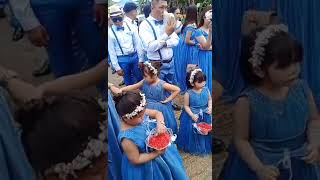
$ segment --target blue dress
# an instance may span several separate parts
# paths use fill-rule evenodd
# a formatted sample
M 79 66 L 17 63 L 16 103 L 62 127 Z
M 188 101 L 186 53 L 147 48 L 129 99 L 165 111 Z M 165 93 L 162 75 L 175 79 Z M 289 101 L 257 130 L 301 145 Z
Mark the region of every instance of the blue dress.
M 187 112 L 183 109 L 180 119 L 180 126 L 178 134 L 177 141 L 178 148 L 184 150 L 182 151 L 188 152 L 192 154 L 200 155 L 211 154 L 212 150 L 212 136 L 209 134 L 205 136 L 198 134 L 192 125 L 194 122 Z M 198 122 L 202 122 L 211 123 L 212 121 L 212 116 L 206 113 L 208 109 L 209 92 L 208 88 L 204 87 L 201 93 L 197 93 L 191 89 L 187 90 L 187 92 L 189 95 L 189 106 L 192 112 L 199 116 Z
M 188 45 L 185 42 L 186 33 L 192 31 L 191 40 L 194 40 L 194 33 L 197 27 L 193 26 L 186 26 L 180 36 L 179 40 L 179 44 L 173 49 L 174 53 L 175 61 L 175 72 L 178 85 L 180 88 L 182 93 L 186 91 L 187 90 L 186 81 L 186 73 L 187 65 L 190 64 L 197 64 L 197 60 L 192 58 L 192 53 L 196 47 Z
M 122 174 L 123 180 L 187 180 L 189 179 L 184 168 L 182 159 L 177 149 L 175 144 L 173 144 L 167 148 L 164 154 L 144 164 L 139 165 L 135 165 L 130 162 L 126 154 L 123 155 L 122 160 Z M 155 127 L 155 124 L 149 122 L 150 120 L 148 116 L 144 116 L 144 121 L 139 125 L 128 130 L 122 131 L 119 134 L 118 139 L 120 143 L 124 138 L 131 140 L 138 148 L 140 153 L 147 153 L 151 151 L 146 145 L 147 134 L 151 129 Z
M 163 113 L 166 126 L 167 127 L 171 129 L 175 135 L 177 132 L 177 123 L 174 112 L 171 102 L 164 104 L 160 102 L 166 99 L 169 92 L 167 91 L 163 88 L 163 84 L 167 82 L 164 82 L 166 81 L 160 80 L 160 82 L 155 85 L 150 85 L 145 81 L 144 80 L 141 90 L 145 95 L 147 100 L 147 108 L 157 110 Z
M 193 51 L 193 58 L 196 59 L 197 57 L 199 67 L 200 67 L 206 76 L 207 78 L 207 87 L 209 88 L 210 92 L 212 92 L 212 88 L 213 84 L 212 85 L 213 68 L 212 51 L 213 50 L 201 50 L 199 46 L 199 43 L 196 39 L 196 41 L 198 45 L 196 49 L 196 50 Z M 208 35 L 206 32 L 199 28 L 200 29 L 197 29 L 195 33 L 195 37 L 198 37 L 203 36 L 207 39 L 208 39 Z
M 272 165 L 278 167 L 280 171 L 281 180 L 289 179 L 290 174 L 290 170 L 292 170 L 292 179 L 303 180 L 301 179 L 316 180 L 320 179 L 319 166 L 306 164 L 301 158 L 306 155 L 307 131 L 307 126 L 310 116 L 310 112 L 308 98 L 308 91 L 309 89 L 306 83 L 302 81 L 298 81 L 298 83 L 291 88 L 286 99 L 282 101 L 273 100 L 267 97 L 254 88 L 250 88 L 243 93 L 250 100 L 250 143 L 261 162 L 266 165 Z M 258 180 L 256 173 L 250 170 L 246 162 L 241 159 L 234 146 L 230 148 L 230 154 L 228 159 L 226 162 L 222 175 L 224 180 L 244 179 L 249 180 Z
M 10 104 L 9 99 L 5 98 L 10 95 L 0 86 L 0 168 L 1 180 L 34 180 L 36 177 L 25 153 L 24 148 L 20 139 L 18 130 L 15 128 L 14 124 L 13 113 Z
M 115 108 L 115 105 L 111 94 L 109 90 L 108 92 L 108 162 L 109 160 L 108 167 L 108 179 L 115 180 L 120 180 L 121 178 L 121 163 L 120 159 L 122 158 L 122 151 L 119 144 L 117 139 L 120 129 L 120 119 Z

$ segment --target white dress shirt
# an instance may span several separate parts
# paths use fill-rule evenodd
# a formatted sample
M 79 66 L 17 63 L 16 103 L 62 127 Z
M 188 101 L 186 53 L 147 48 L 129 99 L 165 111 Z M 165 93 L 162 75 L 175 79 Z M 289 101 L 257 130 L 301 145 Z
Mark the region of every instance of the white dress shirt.
M 132 29 L 130 30 L 134 30 L 138 31 L 138 27 L 136 23 L 136 21 L 134 21 L 128 17 L 126 15 L 124 18 L 124 22 L 128 24 L 128 26 Z
M 173 52 L 172 47 L 177 46 L 179 42 L 179 38 L 177 34 L 174 32 L 169 36 L 166 34 L 165 29 L 167 25 L 167 24 L 166 20 L 162 25 L 155 25 L 155 20 L 157 20 L 150 15 L 147 19 L 151 24 L 155 30 L 156 36 L 157 36 L 157 40 L 156 41 L 152 30 L 152 29 L 147 21 L 145 20 L 140 24 L 139 29 L 139 34 L 144 48 L 147 52 L 147 56 L 149 60 L 161 60 L 158 51 L 160 48 L 160 52 L 162 56 L 162 60 L 170 60 L 173 56 Z M 164 45 L 166 42 L 167 46 L 165 48 Z
M 25 31 L 29 31 L 39 26 L 40 24 L 37 18 L 34 13 L 33 9 L 31 8 L 30 1 L 32 0 L 9 0 L 14 16 L 15 16 Z M 95 0 L 95 3 L 98 4 L 105 4 L 108 2 L 105 0 Z
M 118 31 L 116 26 L 114 25 L 108 29 L 108 50 L 110 58 L 111 63 L 114 68 L 116 71 L 121 70 L 121 68 L 118 63 L 118 59 L 117 56 L 120 56 L 132 54 L 132 53 L 137 52 L 139 58 L 139 62 L 143 62 L 143 50 L 140 38 L 137 31 L 133 30 L 130 31 L 126 25 L 125 26 L 125 23 L 123 24 L 124 30 L 122 30 Z M 118 39 L 120 44 L 123 51 L 123 53 L 122 53 L 118 43 L 115 36 L 110 28 L 112 28 L 114 31 Z

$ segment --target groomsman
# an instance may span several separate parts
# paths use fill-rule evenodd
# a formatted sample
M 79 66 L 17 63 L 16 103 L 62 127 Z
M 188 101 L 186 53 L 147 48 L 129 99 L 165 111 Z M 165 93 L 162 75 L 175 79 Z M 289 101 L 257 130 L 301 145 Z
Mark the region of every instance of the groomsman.
M 110 11 L 110 17 L 112 21 L 113 25 L 109 28 L 108 32 L 108 50 L 110 58 L 111 63 L 116 72 L 120 76 L 124 76 L 125 85 L 130 85 L 136 83 L 143 79 L 142 74 L 140 69 L 138 65 L 139 62 L 143 62 L 143 50 L 139 36 L 137 31 L 130 28 L 130 26 L 125 25 L 123 12 L 121 10 L 118 6 L 113 6 L 109 9 Z
M 147 53 L 147 57 L 148 61 L 162 64 L 160 71 L 160 78 L 168 83 L 172 84 L 176 84 L 174 65 L 173 49 L 171 49 L 179 44 L 179 38 L 175 31 L 176 22 L 174 18 L 170 17 L 166 14 L 168 5 L 166 0 L 152 0 L 151 5 L 151 13 L 148 18 L 140 24 L 139 29 L 139 33 L 143 46 Z M 177 104 L 173 103 L 174 110 L 179 110 L 180 108 Z
M 139 34 L 144 48 L 147 52 L 147 60 L 162 63 L 162 66 L 160 72 L 160 79 L 161 79 L 171 84 L 175 84 L 174 63 L 173 52 L 172 48 L 178 45 L 179 41 L 179 37 L 175 32 L 175 20 L 171 18 L 164 18 L 164 14 L 167 8 L 167 0 L 152 0 L 151 9 L 151 13 L 149 17 L 139 25 Z

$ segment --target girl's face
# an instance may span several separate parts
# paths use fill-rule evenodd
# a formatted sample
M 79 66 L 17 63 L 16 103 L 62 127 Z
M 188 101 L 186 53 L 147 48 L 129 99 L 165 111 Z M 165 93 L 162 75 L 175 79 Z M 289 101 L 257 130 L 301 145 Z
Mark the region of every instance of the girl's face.
M 138 115 L 131 119 L 123 118 L 124 121 L 128 124 L 132 126 L 135 126 L 141 124 L 143 122 L 144 116 L 146 109 L 145 107 L 145 109 L 138 114 Z
M 154 83 L 157 79 L 158 77 L 156 75 L 152 76 L 146 73 L 144 73 L 144 80 L 145 80 L 150 84 Z
M 204 87 L 206 85 L 206 81 L 200 82 L 200 83 L 196 81 L 194 84 L 194 88 L 196 89 L 200 89 Z
M 295 83 L 299 77 L 301 65 L 300 62 L 297 62 L 293 63 L 287 67 L 283 68 L 279 68 L 277 62 L 272 63 L 267 69 L 268 80 L 272 83 L 277 86 L 285 86 L 289 87 L 295 84 Z
M 181 18 L 181 14 L 180 9 L 176 9 L 176 11 L 174 13 L 175 19 L 180 19 Z

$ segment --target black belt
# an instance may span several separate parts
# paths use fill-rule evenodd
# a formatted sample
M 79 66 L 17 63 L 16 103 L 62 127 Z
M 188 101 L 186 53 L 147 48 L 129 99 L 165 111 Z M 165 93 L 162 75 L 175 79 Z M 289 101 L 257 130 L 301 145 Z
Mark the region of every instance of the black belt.
M 168 60 L 153 60 L 149 59 L 149 61 L 156 62 L 169 63 L 172 61 L 172 58 Z
M 127 55 L 120 55 L 116 57 L 125 57 L 130 56 L 131 57 L 135 55 L 137 53 L 135 52 L 132 53 Z

